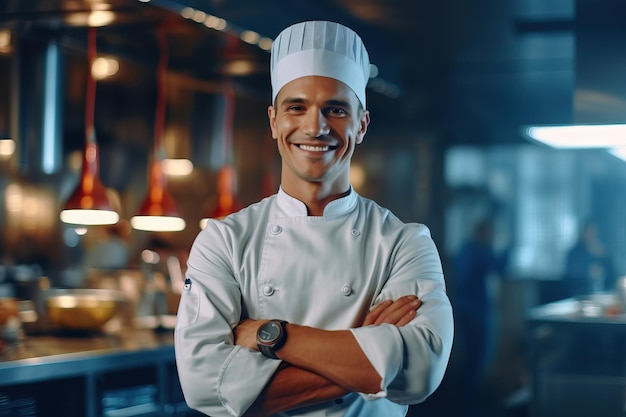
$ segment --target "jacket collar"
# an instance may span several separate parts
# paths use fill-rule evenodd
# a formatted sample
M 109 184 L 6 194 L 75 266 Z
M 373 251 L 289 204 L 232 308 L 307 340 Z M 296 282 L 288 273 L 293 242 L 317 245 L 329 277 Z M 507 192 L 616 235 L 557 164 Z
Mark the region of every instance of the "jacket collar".
M 289 217 L 298 217 L 307 216 L 307 208 L 305 204 L 299 200 L 289 195 L 283 190 L 281 186 L 277 194 L 277 203 L 280 209 Z M 355 208 L 357 201 L 357 194 L 351 186 L 350 191 L 347 196 L 334 200 L 327 204 L 324 210 L 323 217 L 331 217 L 341 215 L 350 212 Z

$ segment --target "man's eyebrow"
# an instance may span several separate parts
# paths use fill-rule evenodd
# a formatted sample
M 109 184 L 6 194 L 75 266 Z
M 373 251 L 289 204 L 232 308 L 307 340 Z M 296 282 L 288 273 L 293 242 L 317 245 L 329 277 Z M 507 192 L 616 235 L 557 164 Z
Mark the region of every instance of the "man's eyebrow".
M 331 106 L 341 107 L 350 108 L 350 104 L 348 101 L 336 99 L 331 99 L 333 100 L 329 100 L 324 104 Z
M 297 97 L 287 97 L 280 103 L 281 105 L 300 104 L 304 103 L 307 101 L 303 98 Z

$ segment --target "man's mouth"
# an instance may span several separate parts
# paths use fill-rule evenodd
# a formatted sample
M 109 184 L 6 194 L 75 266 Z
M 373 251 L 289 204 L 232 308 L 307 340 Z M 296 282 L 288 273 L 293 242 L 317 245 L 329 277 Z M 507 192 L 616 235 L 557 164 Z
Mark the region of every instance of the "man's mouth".
M 306 151 L 319 152 L 325 152 L 331 150 L 333 150 L 337 148 L 336 146 L 332 146 L 324 145 L 326 146 L 313 145 L 299 144 L 295 146 L 297 146 L 301 149 Z

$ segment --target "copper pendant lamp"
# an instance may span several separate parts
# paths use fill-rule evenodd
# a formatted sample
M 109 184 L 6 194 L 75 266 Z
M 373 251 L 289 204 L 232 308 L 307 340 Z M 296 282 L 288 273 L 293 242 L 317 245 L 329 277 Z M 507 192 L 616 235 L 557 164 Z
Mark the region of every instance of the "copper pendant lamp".
M 223 144 L 222 149 L 224 153 L 224 164 L 218 172 L 217 183 L 217 202 L 200 221 L 200 229 L 204 228 L 209 218 L 222 219 L 229 215 L 238 211 L 243 207 L 236 198 L 236 188 L 237 182 L 236 175 L 236 171 L 232 162 L 232 129 L 234 121 L 234 107 L 235 97 L 231 81 L 225 83 L 224 91 L 225 103 L 223 130 L 223 135 L 222 140 Z
M 85 124 L 86 128 L 85 135 L 86 141 L 84 150 L 81 176 L 76 188 L 69 198 L 60 214 L 61 220 L 65 223 L 80 225 L 105 225 L 116 224 L 119 220 L 119 214 L 113 207 L 107 195 L 106 190 L 99 177 L 99 158 L 94 125 L 95 99 L 96 82 L 91 72 L 91 67 L 96 57 L 96 27 L 90 27 L 88 31 L 87 51 L 89 64 L 89 70 L 87 75 L 85 115 Z
M 218 194 L 217 199 L 217 203 L 212 210 L 207 213 L 207 216 L 200 221 L 200 227 L 205 228 L 208 218 L 221 219 L 242 209 L 243 207 L 236 198 L 234 191 L 236 187 L 236 173 L 234 167 L 228 164 L 222 167 L 218 173 L 217 184 L 217 188 Z
M 164 34 L 159 32 L 159 41 L 160 55 L 157 70 L 157 97 L 154 132 L 154 152 L 149 171 L 149 186 L 148 193 L 137 214 L 130 219 L 131 227 L 138 230 L 158 232 L 169 232 L 185 230 L 186 225 L 185 221 L 181 216 L 176 207 L 175 201 L 167 189 L 167 180 L 163 168 L 163 160 L 165 156 L 165 151 L 163 141 L 166 108 L 167 70 L 167 46 Z

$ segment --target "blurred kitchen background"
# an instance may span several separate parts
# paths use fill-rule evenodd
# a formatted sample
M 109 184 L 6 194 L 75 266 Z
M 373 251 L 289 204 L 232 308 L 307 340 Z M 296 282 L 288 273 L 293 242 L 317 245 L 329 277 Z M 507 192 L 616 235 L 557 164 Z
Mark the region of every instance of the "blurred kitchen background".
M 460 318 L 470 317 L 474 302 L 482 313 L 476 320 L 488 343 L 477 346 L 459 330 L 448 373 L 440 389 L 425 404 L 411 407 L 410 415 L 483 415 L 487 416 L 574 415 L 623 416 L 626 408 L 626 319 L 617 294 L 618 278 L 626 274 L 626 161 L 598 135 L 596 148 L 552 147 L 529 138 L 525 129 L 529 126 L 626 123 L 626 4 L 619 0 L 302 0 L 297 2 L 233 0 L 0 0 L 0 258 L 2 266 L 0 297 L 20 296 L 9 276 L 25 270 L 38 279 L 44 275 L 50 287 L 84 288 L 103 270 L 140 270 L 151 263 L 144 250 L 175 257 L 184 272 L 186 254 L 206 217 L 220 217 L 274 193 L 279 185 L 279 160 L 265 114 L 270 99 L 268 47 L 283 27 L 301 20 L 324 19 L 338 21 L 358 31 L 368 48 L 373 69 L 367 93 L 372 122 L 365 140 L 355 154 L 352 179 L 356 191 L 393 210 L 403 221 L 427 223 L 442 256 L 449 294 Z M 88 226 L 62 222 L 59 216 L 87 176 L 82 163 L 96 148 L 99 159 L 97 174 L 120 221 L 112 226 Z M 596 233 L 595 248 L 605 253 L 608 267 L 601 270 L 599 284 L 574 291 L 566 283 L 568 255 L 590 221 Z M 164 201 L 186 225 L 180 231 L 152 231 L 132 226 L 131 219 L 144 212 L 146 196 L 166 192 Z M 486 292 L 468 287 L 466 242 L 485 225 L 494 262 L 476 279 Z M 546 304 L 566 299 L 577 300 L 555 314 L 540 309 Z M 556 359 L 570 364 L 584 358 L 590 370 L 551 364 Z M 571 346 L 585 339 L 584 355 Z M 94 127 L 97 148 L 91 147 L 90 126 Z M 581 315 L 584 327 L 580 334 L 575 315 Z M 470 370 L 475 361 L 484 368 Z M 626 147 L 626 132 L 619 140 Z

